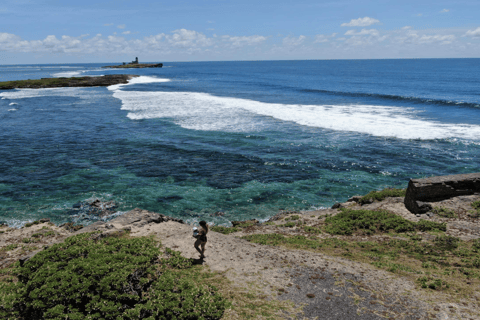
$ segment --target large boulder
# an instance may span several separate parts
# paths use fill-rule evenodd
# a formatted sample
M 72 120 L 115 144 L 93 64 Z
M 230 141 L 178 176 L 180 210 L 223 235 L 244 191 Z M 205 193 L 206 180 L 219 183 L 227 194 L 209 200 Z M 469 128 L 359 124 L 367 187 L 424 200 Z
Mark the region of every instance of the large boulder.
M 405 206 L 410 212 L 418 214 L 430 211 L 433 207 L 427 202 L 436 202 L 448 199 L 454 197 L 467 195 L 480 194 L 480 173 L 473 173 L 469 174 L 464 174 L 443 176 L 439 176 L 421 179 L 411 179 L 409 182 L 404 202 Z

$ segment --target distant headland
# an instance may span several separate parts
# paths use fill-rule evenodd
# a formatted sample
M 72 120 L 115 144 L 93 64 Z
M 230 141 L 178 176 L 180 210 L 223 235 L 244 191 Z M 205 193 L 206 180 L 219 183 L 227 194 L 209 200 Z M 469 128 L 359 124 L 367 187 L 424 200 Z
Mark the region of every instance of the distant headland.
M 108 86 L 118 84 L 126 84 L 131 79 L 139 75 L 131 75 L 121 74 L 119 75 L 112 75 L 96 76 L 92 77 L 88 76 L 84 77 L 76 77 L 66 78 L 62 77 L 58 78 L 46 78 L 31 80 L 18 80 L 14 81 L 0 82 L 0 90 L 23 88 L 39 89 L 46 88 L 71 87 L 83 87 Z
M 162 63 L 154 64 L 140 64 L 138 60 L 138 57 L 136 57 L 136 59 L 128 64 L 124 62 L 123 63 L 122 65 L 110 66 L 105 66 L 102 68 L 162 68 L 163 66 L 163 64 Z

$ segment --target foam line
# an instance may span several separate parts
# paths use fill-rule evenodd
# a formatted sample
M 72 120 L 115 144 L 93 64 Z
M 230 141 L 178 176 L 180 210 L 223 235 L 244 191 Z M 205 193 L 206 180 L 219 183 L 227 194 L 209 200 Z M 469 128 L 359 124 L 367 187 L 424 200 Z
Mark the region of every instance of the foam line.
M 114 96 L 122 101 L 122 109 L 130 111 L 127 116 L 134 120 L 156 118 L 169 118 L 182 127 L 197 130 L 244 132 L 260 130 L 265 127 L 258 115 L 269 117 L 306 126 L 342 131 L 357 132 L 382 137 L 394 137 L 404 139 L 435 139 L 458 138 L 469 140 L 479 140 L 480 134 L 480 126 L 476 125 L 443 123 L 421 118 L 412 108 L 366 105 L 301 105 L 266 103 L 245 99 L 222 97 L 218 97 L 205 93 L 179 92 L 154 92 L 122 91 L 120 86 L 114 90 Z
M 118 91 L 119 90 L 123 87 L 128 85 L 139 84 L 153 83 L 164 82 L 168 82 L 171 80 L 169 79 L 164 79 L 147 76 L 141 76 L 139 77 L 135 77 L 128 81 L 128 83 L 124 84 L 119 84 L 108 86 L 108 90 L 114 91 Z

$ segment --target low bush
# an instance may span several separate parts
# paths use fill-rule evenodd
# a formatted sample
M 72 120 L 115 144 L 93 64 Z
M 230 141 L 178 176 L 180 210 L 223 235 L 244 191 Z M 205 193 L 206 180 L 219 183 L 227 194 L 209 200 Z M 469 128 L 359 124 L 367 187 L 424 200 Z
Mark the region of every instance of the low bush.
M 300 216 L 298 215 L 293 215 L 284 219 L 287 221 L 292 220 L 292 221 L 297 220 L 301 219 L 300 218 Z
M 392 230 L 398 233 L 405 232 L 409 232 L 417 230 L 426 231 L 433 230 L 446 231 L 446 224 L 438 223 L 430 221 L 421 220 L 417 223 L 408 220 L 387 211 L 381 210 L 376 211 L 366 210 L 355 210 L 342 208 L 340 213 L 334 216 L 327 217 L 325 220 L 325 231 L 331 234 L 344 235 L 351 235 L 358 232 L 363 234 L 370 235 L 376 233 L 384 233 Z
M 211 227 L 210 226 L 210 230 L 224 234 L 228 234 L 236 232 L 241 230 L 241 228 L 233 227 L 215 226 Z
M 371 200 L 381 201 L 388 197 L 405 197 L 406 191 L 406 189 L 401 189 L 390 188 L 380 191 L 373 191 L 362 197 L 359 201 L 360 204 L 365 204 L 371 202 Z
M 322 233 L 321 229 L 316 227 L 306 226 L 303 228 L 305 232 L 310 233 L 318 234 Z
M 432 211 L 434 213 L 441 217 L 449 218 L 453 218 L 456 217 L 456 213 L 451 209 L 450 209 L 443 207 L 434 207 Z
M 191 265 L 188 260 L 171 250 L 166 252 L 168 257 L 159 260 L 160 250 L 152 238 L 94 237 L 88 233 L 67 238 L 64 243 L 56 244 L 37 254 L 22 266 L 18 264 L 12 273 L 19 281 L 2 281 L 0 285 L 0 318 L 5 319 L 168 319 L 220 319 L 227 305 L 226 301 L 211 287 L 197 283 L 195 279 L 185 278 L 178 269 L 187 268 Z
M 440 279 L 434 279 L 430 277 L 424 276 L 417 279 L 422 288 L 429 288 L 435 290 L 441 290 L 449 287 L 448 283 L 445 282 Z

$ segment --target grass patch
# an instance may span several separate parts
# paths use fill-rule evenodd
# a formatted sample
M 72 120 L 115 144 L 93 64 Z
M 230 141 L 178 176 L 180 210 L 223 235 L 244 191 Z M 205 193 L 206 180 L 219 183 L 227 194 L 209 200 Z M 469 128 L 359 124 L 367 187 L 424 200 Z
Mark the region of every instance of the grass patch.
M 242 228 L 233 227 L 215 226 L 211 227 L 210 226 L 210 230 L 224 234 L 228 234 L 240 231 L 241 229 Z
M 434 207 L 432 211 L 434 213 L 441 217 L 450 218 L 454 218 L 457 216 L 454 210 L 443 207 Z
M 316 227 L 308 226 L 304 226 L 303 230 L 308 233 L 318 234 L 322 233 L 321 229 Z
M 6 252 L 11 251 L 17 248 L 18 246 L 18 244 L 14 243 L 15 244 L 11 244 L 4 247 L 0 249 L 0 252 Z
M 301 219 L 300 218 L 300 216 L 298 215 L 293 215 L 284 219 L 286 220 L 284 221 L 291 221 L 289 220 L 293 221 Z
M 421 220 L 417 223 L 408 220 L 387 211 L 381 210 L 377 211 L 365 210 L 355 210 L 342 208 L 340 212 L 334 216 L 325 217 L 325 231 L 331 234 L 340 235 L 349 235 L 356 234 L 371 235 L 375 233 L 386 233 L 392 230 L 398 233 L 405 232 L 411 232 L 416 230 L 425 231 L 435 230 L 442 231 L 446 231 L 446 224 L 429 221 L 425 220 Z
M 297 224 L 296 222 L 288 222 L 284 224 L 276 225 L 279 227 L 285 227 L 292 228 L 298 225 Z
M 369 203 L 373 201 L 381 201 L 388 197 L 405 197 L 406 191 L 406 189 L 405 189 L 388 188 L 381 191 L 373 191 L 362 197 L 359 201 L 360 204 L 364 204 Z
M 242 238 L 255 243 L 267 245 L 281 246 L 291 249 L 300 249 L 323 253 L 328 255 L 342 257 L 361 262 L 370 264 L 378 268 L 407 277 L 418 284 L 420 288 L 432 290 L 443 290 L 455 296 L 467 297 L 473 294 L 475 290 L 480 284 L 480 240 L 470 241 L 463 241 L 457 238 L 442 234 L 431 240 L 420 241 L 419 237 L 412 234 L 404 239 L 397 239 L 379 240 L 373 237 L 371 241 L 357 241 L 347 236 L 320 239 L 314 236 L 288 236 L 274 233 L 249 235 Z

